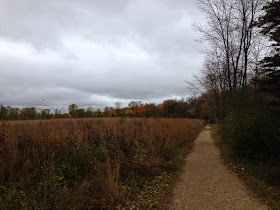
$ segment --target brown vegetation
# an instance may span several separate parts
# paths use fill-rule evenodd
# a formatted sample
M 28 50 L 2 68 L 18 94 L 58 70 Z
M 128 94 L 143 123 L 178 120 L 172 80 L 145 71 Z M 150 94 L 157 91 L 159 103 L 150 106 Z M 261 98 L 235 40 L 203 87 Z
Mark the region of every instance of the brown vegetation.
M 194 139 L 205 122 L 201 120 L 177 119 L 127 119 L 113 118 L 99 119 L 92 119 L 74 120 L 18 121 L 2 122 L 0 126 L 0 209 L 37 208 L 45 209 L 62 208 L 107 208 L 118 205 L 126 206 L 128 202 L 123 196 L 126 186 L 136 183 L 137 187 L 145 184 L 145 180 L 151 180 L 165 171 L 177 169 L 175 161 L 178 150 L 188 142 Z

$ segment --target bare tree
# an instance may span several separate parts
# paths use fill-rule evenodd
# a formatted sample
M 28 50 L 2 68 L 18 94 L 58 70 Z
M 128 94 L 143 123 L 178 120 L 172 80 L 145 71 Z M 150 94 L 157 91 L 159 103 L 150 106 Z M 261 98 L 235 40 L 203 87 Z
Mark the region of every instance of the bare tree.
M 121 102 L 115 102 L 114 104 L 116 109 L 121 109 L 122 105 Z
M 239 87 L 246 87 L 248 78 L 248 70 L 254 60 L 255 64 L 259 63 L 253 59 L 260 53 L 255 53 L 256 47 L 255 45 L 260 44 L 255 41 L 259 35 L 255 26 L 255 22 L 257 21 L 262 10 L 262 0 L 198 0 L 201 8 L 207 18 L 207 27 L 196 25 L 196 30 L 200 32 L 203 40 L 208 41 L 212 48 L 206 53 L 206 57 L 202 72 L 204 83 L 211 86 L 210 88 L 219 88 L 220 91 L 233 90 Z M 250 69 L 253 70 L 254 66 Z
M 232 19 L 231 21 L 233 10 L 233 1 L 219 0 L 199 0 L 200 6 L 202 10 L 206 15 L 207 19 L 207 27 L 203 27 L 197 26 L 196 29 L 201 33 L 204 40 L 206 40 L 219 51 L 223 54 L 226 62 L 226 73 L 229 87 L 228 85 L 229 90 L 232 90 L 231 56 L 232 52 L 232 40 L 231 42 L 233 29 L 232 23 Z
M 242 52 L 243 60 L 242 58 L 243 63 L 241 71 L 242 81 L 242 87 L 247 87 L 249 64 L 254 61 L 252 58 L 256 58 L 255 55 L 259 53 L 258 51 L 261 50 L 260 45 L 259 33 L 259 29 L 256 27 L 256 23 L 262 13 L 262 9 L 264 1 L 262 0 L 237 0 L 236 9 L 238 16 L 237 15 L 238 24 L 242 27 L 240 32 L 243 38 L 241 43 L 242 45 Z M 259 60 L 255 60 L 255 65 L 258 65 Z

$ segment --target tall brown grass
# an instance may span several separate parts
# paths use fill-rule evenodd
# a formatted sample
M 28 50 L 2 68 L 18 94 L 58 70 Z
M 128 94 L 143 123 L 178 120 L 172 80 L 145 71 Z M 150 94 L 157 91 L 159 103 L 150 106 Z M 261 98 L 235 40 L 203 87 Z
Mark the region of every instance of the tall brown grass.
M 0 209 L 35 208 L 49 209 L 56 208 L 107 208 L 123 201 L 119 185 L 133 176 L 152 176 L 175 167 L 172 161 L 176 155 L 176 151 L 188 141 L 192 140 L 204 123 L 202 120 L 179 119 L 130 119 L 109 118 L 105 119 L 61 120 L 33 121 L 1 122 L 0 127 Z

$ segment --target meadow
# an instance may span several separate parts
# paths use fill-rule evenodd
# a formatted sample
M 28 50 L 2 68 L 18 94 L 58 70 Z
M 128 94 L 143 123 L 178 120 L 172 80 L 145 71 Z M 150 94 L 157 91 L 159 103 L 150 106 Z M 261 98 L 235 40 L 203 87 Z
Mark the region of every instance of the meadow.
M 76 209 L 94 209 L 125 208 L 132 204 L 144 207 L 149 204 L 135 204 L 135 196 L 142 194 L 136 191 L 143 189 L 149 185 L 164 185 L 158 177 L 168 177 L 171 172 L 179 170 L 178 155 L 183 147 L 189 147 L 205 123 L 203 120 L 193 119 L 120 118 L 97 118 L 93 119 L 74 119 L 19 121 L 1 121 L 0 126 L 0 209 L 55 209 L 59 208 Z

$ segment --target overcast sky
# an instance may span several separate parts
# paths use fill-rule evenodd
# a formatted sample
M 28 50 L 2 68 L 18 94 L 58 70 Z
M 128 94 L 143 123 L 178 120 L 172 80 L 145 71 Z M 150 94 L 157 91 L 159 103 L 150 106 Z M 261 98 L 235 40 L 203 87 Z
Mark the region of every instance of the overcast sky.
M 199 37 L 193 30 L 193 22 L 202 23 L 204 19 L 198 8 L 195 0 L 36 0 L 0 0 L 0 104 L 15 106 L 67 106 L 71 103 L 75 103 L 82 107 L 92 106 L 97 107 L 112 106 L 117 100 L 125 106 L 132 100 L 160 103 L 165 99 L 186 97 L 188 94 L 184 80 L 192 80 L 192 74 L 198 71 L 203 61 L 203 56 L 201 52 L 203 45 L 196 42 Z

